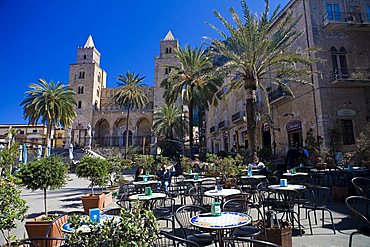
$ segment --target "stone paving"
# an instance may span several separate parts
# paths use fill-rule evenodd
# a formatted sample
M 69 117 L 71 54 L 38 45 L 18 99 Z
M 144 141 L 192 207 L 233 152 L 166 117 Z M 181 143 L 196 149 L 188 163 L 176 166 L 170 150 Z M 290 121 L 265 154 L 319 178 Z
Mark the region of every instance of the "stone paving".
M 329 216 L 325 216 L 325 226 L 323 227 L 320 219 L 322 214 L 318 212 L 318 225 L 313 225 L 314 236 L 310 234 L 308 220 L 304 219 L 304 213 L 301 214 L 301 222 L 304 227 L 305 234 L 302 236 L 293 236 L 293 246 L 304 247 L 348 246 L 349 237 L 350 233 L 354 231 L 351 220 L 348 216 L 349 212 L 343 203 L 330 203 L 328 207 L 332 210 L 336 229 L 336 233 L 334 236 L 331 226 Z M 82 204 L 80 198 L 83 194 L 89 193 L 90 189 L 88 188 L 89 182 L 83 179 L 78 179 L 74 174 L 70 174 L 70 179 L 63 189 L 52 191 L 48 191 L 48 210 L 51 212 L 65 211 L 82 210 Z M 27 219 L 42 213 L 44 209 L 43 206 L 43 195 L 42 191 L 36 191 L 32 192 L 24 189 L 21 196 L 26 200 L 29 207 Z M 355 235 L 352 246 L 357 247 L 370 247 L 370 238 L 360 235 Z M 21 239 L 27 237 L 25 232 L 24 223 L 20 222 L 19 221 L 18 228 L 11 232 Z M 110 208 L 117 206 L 113 203 L 108 206 Z M 4 241 L 1 237 L 0 242 L 0 246 Z

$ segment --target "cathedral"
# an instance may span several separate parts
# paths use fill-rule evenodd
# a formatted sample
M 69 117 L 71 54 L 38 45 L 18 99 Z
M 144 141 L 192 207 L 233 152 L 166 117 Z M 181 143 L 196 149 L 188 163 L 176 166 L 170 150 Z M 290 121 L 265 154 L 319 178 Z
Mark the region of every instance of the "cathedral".
M 101 54 L 95 46 L 92 36 L 89 36 L 84 46 L 77 49 L 77 59 L 76 63 L 70 65 L 69 76 L 69 87 L 76 92 L 76 100 L 77 104 L 76 109 L 77 116 L 74 120 L 72 128 L 68 130 L 72 144 L 76 147 L 84 147 L 88 144 L 88 135 L 92 134 L 92 145 L 97 147 L 102 146 L 125 146 L 126 142 L 126 123 L 127 109 L 120 107 L 115 101 L 114 97 L 120 88 L 106 88 L 106 82 L 107 74 L 105 70 L 100 67 L 100 60 Z M 164 105 L 163 94 L 163 90 L 160 86 L 161 81 L 167 77 L 170 71 L 164 65 L 177 65 L 178 63 L 175 53 L 179 45 L 170 30 L 162 41 L 160 41 L 160 55 L 155 55 L 154 76 L 154 86 L 145 87 L 145 91 L 149 102 L 144 109 L 130 109 L 129 126 L 129 145 L 133 145 L 143 147 L 148 151 L 151 144 L 157 142 L 151 130 L 154 110 Z

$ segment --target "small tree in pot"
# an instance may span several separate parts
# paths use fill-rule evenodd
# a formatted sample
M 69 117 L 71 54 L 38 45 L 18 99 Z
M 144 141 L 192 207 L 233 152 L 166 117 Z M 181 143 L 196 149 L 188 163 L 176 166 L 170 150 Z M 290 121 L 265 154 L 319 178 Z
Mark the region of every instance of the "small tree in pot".
M 90 157 L 92 156 L 85 155 L 77 166 L 76 169 L 76 173 L 79 178 L 85 178 L 90 180 L 91 194 L 87 196 L 82 197 L 83 206 L 85 211 L 88 212 L 90 208 L 97 208 L 102 209 L 104 203 L 105 197 L 103 193 L 94 195 L 94 186 L 104 187 L 109 177 L 108 169 L 109 165 L 107 161 L 100 158 Z
M 41 189 L 44 193 L 44 209 L 45 217 L 38 217 L 33 220 L 26 222 L 26 227 L 29 237 L 45 237 L 46 233 L 46 229 L 48 228 L 50 223 L 52 222 L 53 216 L 49 217 L 47 207 L 47 190 L 52 190 L 56 189 L 61 188 L 65 185 L 67 178 L 68 166 L 64 164 L 60 158 L 56 156 L 52 156 L 50 157 L 32 161 L 24 165 L 20 170 L 17 175 L 20 179 L 22 184 L 28 189 L 35 190 Z M 51 230 L 50 237 L 61 237 L 55 225 L 55 227 Z M 66 219 L 60 219 L 63 221 Z

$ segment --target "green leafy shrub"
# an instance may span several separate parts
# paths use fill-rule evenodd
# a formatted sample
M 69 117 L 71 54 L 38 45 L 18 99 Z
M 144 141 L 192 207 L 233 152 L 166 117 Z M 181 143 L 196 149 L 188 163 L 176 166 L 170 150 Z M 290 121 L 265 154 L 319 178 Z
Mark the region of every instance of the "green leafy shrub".
M 7 243 L 14 239 L 10 235 L 11 230 L 17 227 L 15 221 L 18 220 L 23 221 L 28 208 L 25 200 L 21 199 L 21 190 L 17 189 L 14 182 L 14 179 L 10 178 L 11 179 L 5 179 L 1 178 L 0 181 L 0 230 L 4 238 Z M 4 233 L 7 232 L 7 234 Z
M 108 169 L 110 184 L 113 185 L 115 177 L 115 175 L 121 175 L 124 170 L 131 169 L 133 161 L 126 159 L 122 159 L 116 156 L 112 156 L 112 157 L 107 158 L 108 165 Z
M 94 186 L 98 186 L 102 187 L 106 185 L 107 180 L 109 179 L 109 175 L 108 171 L 109 165 L 108 161 L 103 159 L 99 158 L 92 157 L 88 155 L 85 155 L 77 166 L 76 169 L 76 173 L 79 178 L 84 178 L 89 179 L 91 183 L 90 186 L 92 190 L 92 194 L 94 194 L 94 189 L 93 191 Z
M 65 185 L 67 178 L 68 168 L 59 157 L 55 156 L 50 156 L 50 157 L 32 161 L 24 165 L 21 169 L 17 175 L 21 181 L 22 185 L 26 187 L 27 189 L 36 190 L 40 189 L 44 191 L 44 201 L 45 215 L 48 215 L 47 209 L 46 198 L 47 200 L 46 194 L 47 190 L 53 190 L 61 188 Z
M 155 172 L 157 168 L 157 164 L 155 162 L 154 156 L 152 155 L 134 155 L 133 157 L 133 161 L 135 162 L 137 166 L 143 166 L 146 171 Z
M 84 220 L 88 225 L 90 232 L 94 232 L 94 234 L 87 234 L 89 235 L 82 234 L 77 231 L 67 235 L 70 246 L 77 246 L 94 247 L 99 246 L 122 247 L 152 247 L 156 241 L 159 230 L 159 225 L 152 211 L 143 207 L 141 203 L 135 203 L 131 209 L 127 210 L 123 208 L 121 209 L 120 218 L 121 222 L 118 224 L 113 221 L 106 221 L 98 225 L 90 223 L 88 217 Z M 76 229 L 81 225 L 81 218 L 71 216 L 70 218 L 71 226 Z

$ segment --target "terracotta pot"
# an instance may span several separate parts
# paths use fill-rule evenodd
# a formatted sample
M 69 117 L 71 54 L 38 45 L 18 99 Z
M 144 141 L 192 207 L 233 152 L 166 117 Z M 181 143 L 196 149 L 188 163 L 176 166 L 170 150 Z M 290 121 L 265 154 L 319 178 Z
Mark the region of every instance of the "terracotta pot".
M 25 226 L 27 231 L 28 237 L 29 238 L 46 237 L 47 231 L 49 226 L 52 222 L 52 220 L 49 220 L 45 221 L 41 220 L 44 215 L 43 215 L 32 219 L 28 221 L 26 221 Z M 59 221 L 54 222 L 48 237 L 57 238 L 61 238 L 62 236 L 60 230 L 58 227 L 67 221 L 67 216 L 64 216 L 57 220 Z M 59 241 L 49 241 L 48 246 L 57 246 Z M 40 243 L 36 243 L 41 247 L 46 246 L 46 244 L 42 242 L 43 243 L 39 242 Z
M 102 210 L 104 205 L 105 199 L 105 194 L 103 193 L 99 194 L 95 194 L 91 195 L 92 194 L 86 195 L 81 197 L 84 209 L 85 212 L 89 213 L 89 209 L 94 208 L 98 208 L 101 210 Z
M 104 206 L 105 207 L 111 203 L 113 202 L 113 192 L 111 191 L 107 191 L 109 192 L 104 192 L 105 195 Z

